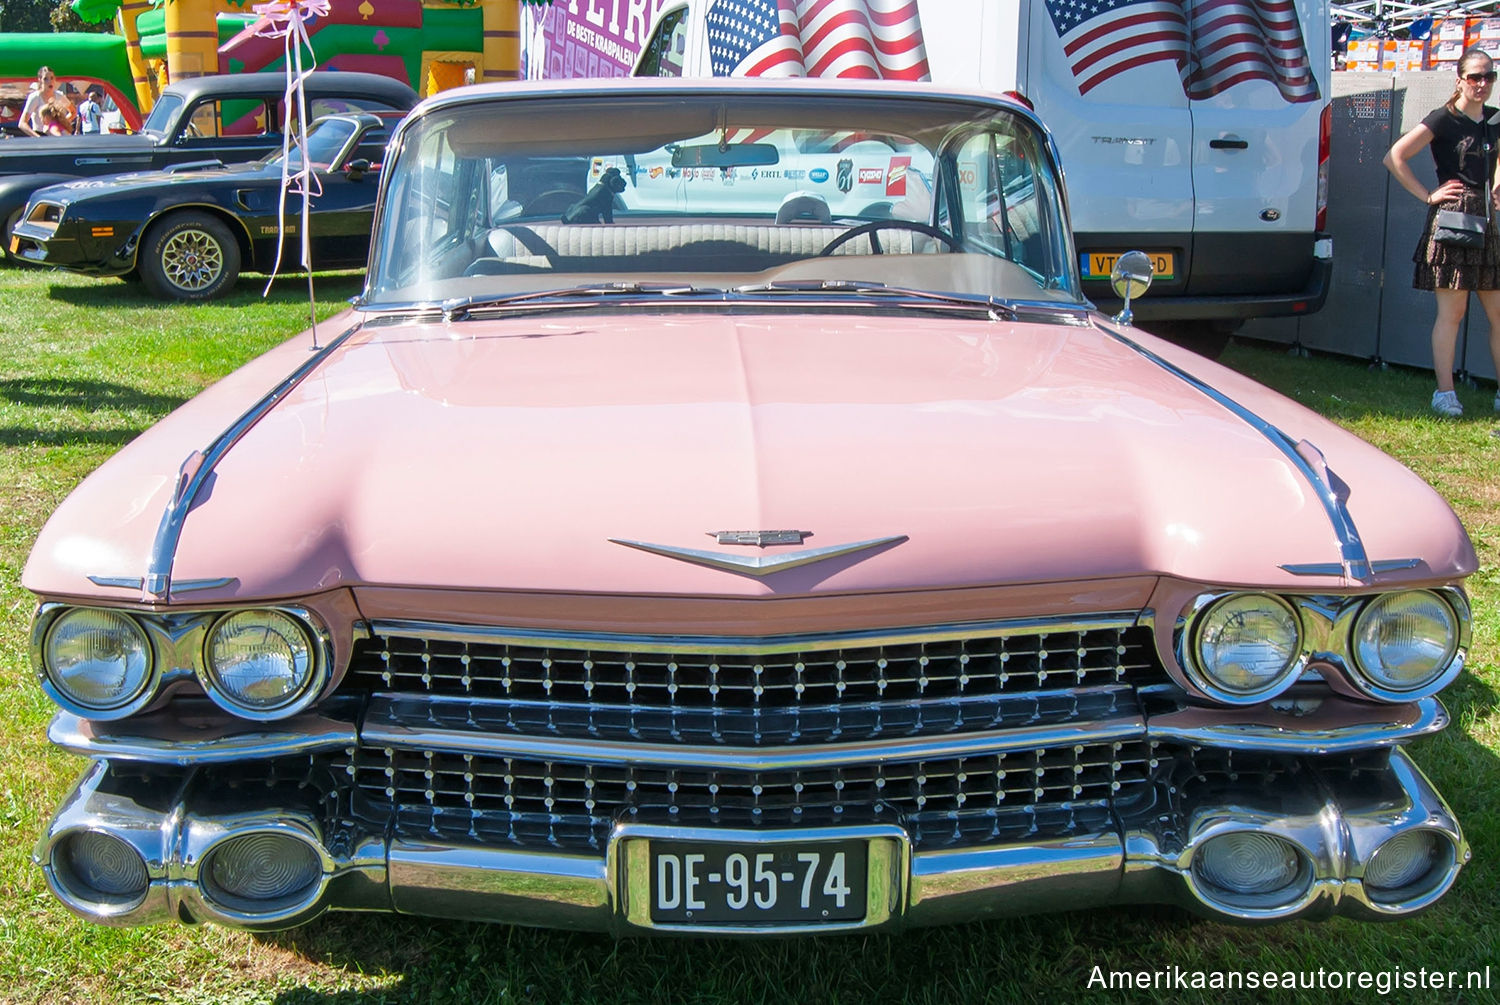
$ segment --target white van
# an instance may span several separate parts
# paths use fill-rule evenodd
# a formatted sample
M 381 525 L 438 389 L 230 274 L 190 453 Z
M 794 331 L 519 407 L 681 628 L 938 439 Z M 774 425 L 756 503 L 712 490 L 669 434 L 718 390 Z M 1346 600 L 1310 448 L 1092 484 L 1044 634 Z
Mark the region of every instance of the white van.
M 1008 93 L 1033 107 L 1049 126 L 1061 152 L 1086 293 L 1101 307 L 1113 308 L 1108 276 L 1117 255 L 1132 248 L 1149 252 L 1158 270 L 1151 296 L 1134 306 L 1139 319 L 1192 339 L 1220 339 L 1246 318 L 1312 313 L 1325 301 L 1331 269 L 1332 239 L 1324 232 L 1331 128 L 1329 15 L 1327 4 L 1311 0 L 1114 0 L 1086 6 L 1066 0 L 915 0 L 927 65 L 934 85 Z M 636 66 L 637 76 L 711 76 L 724 70 L 723 19 L 715 23 L 717 59 L 711 54 L 709 13 L 721 0 L 664 0 Z M 888 0 L 864 0 L 870 9 L 900 8 Z M 725 9 L 768 6 L 734 0 Z

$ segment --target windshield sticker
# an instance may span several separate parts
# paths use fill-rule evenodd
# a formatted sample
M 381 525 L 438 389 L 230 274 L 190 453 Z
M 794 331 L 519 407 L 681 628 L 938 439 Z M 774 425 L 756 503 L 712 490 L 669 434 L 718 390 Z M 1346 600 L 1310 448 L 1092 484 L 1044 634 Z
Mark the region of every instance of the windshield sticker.
M 906 174 L 912 159 L 908 156 L 893 156 L 890 160 L 886 180 L 885 195 L 890 196 L 906 196 Z

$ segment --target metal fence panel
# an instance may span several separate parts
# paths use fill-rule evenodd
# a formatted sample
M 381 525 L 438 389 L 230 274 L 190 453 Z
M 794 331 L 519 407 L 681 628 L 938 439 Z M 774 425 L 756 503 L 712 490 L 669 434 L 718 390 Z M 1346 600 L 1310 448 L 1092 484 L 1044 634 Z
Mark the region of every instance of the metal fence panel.
M 1333 281 L 1325 308 L 1311 317 L 1251 320 L 1243 328 L 1243 334 L 1363 358 L 1375 358 L 1423 368 L 1431 366 L 1430 332 L 1436 307 L 1431 293 L 1412 289 L 1412 254 L 1424 220 L 1425 208 L 1405 192 L 1380 162 L 1392 143 L 1450 97 L 1454 79 L 1451 71 L 1392 73 L 1339 72 L 1332 75 L 1333 126 L 1328 217 L 1328 228 L 1334 239 Z M 1487 344 L 1488 325 L 1476 298 L 1472 298 L 1469 316 L 1461 333 L 1457 366 L 1479 377 L 1496 377 Z M 1437 185 L 1431 156 L 1424 151 L 1411 161 L 1417 177 L 1430 187 Z

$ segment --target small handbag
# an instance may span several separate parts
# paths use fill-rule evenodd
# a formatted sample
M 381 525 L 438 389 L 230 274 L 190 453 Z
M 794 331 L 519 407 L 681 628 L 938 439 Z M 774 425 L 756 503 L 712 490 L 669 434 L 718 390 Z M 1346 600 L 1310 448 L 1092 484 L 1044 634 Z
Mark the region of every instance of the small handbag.
M 1436 242 L 1445 246 L 1481 249 L 1484 247 L 1488 220 L 1484 217 L 1451 210 L 1440 210 L 1435 214 L 1433 238 Z
M 1481 216 L 1450 210 L 1439 210 L 1434 218 L 1433 241 L 1444 246 L 1478 249 L 1484 249 L 1489 218 L 1490 204 L 1493 197 L 1493 169 L 1487 178 L 1484 196 L 1487 215 Z M 1486 123 L 1484 153 L 1487 159 L 1492 146 L 1489 128 L 1490 123 Z

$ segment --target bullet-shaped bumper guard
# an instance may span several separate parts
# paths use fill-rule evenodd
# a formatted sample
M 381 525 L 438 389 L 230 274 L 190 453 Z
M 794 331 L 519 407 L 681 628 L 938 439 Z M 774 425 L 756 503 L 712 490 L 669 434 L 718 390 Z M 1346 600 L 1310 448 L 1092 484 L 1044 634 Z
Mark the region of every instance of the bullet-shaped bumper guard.
M 1256 801 L 1230 796 L 1220 803 L 1185 806 L 1166 792 L 1140 819 L 1122 819 L 1116 829 L 1049 840 L 957 849 L 914 850 L 900 826 L 878 825 L 784 831 L 725 832 L 634 824 L 618 826 L 602 856 L 386 837 L 385 830 L 346 820 L 327 825 L 324 814 L 276 797 L 276 805 L 222 812 L 223 802 L 199 808 L 186 783 L 175 795 L 103 760 L 91 761 L 33 853 L 52 890 L 71 910 L 88 920 L 120 925 L 209 921 L 257 931 L 300 925 L 329 909 L 368 910 L 629 934 L 672 929 L 652 924 L 645 897 L 645 851 L 652 838 L 767 841 L 865 837 L 870 841 L 868 910 L 862 922 L 805 928 L 712 926 L 691 929 L 729 934 L 927 925 L 1113 904 L 1172 903 L 1221 920 L 1252 922 L 1345 914 L 1368 919 L 1403 916 L 1427 907 L 1446 893 L 1470 853 L 1451 810 L 1410 758 L 1398 747 L 1375 778 L 1337 792 L 1310 761 L 1294 790 Z M 1227 904 L 1199 880 L 1191 864 L 1202 842 L 1233 831 L 1257 831 L 1286 840 L 1303 854 L 1309 879 L 1300 895 L 1270 908 Z M 255 912 L 215 897 L 202 868 L 212 851 L 232 836 L 271 833 L 308 843 L 321 865 L 321 876 L 296 896 Z M 145 863 L 149 886 L 139 897 L 105 903 L 82 896 L 54 859 L 61 840 L 88 831 L 111 835 L 134 847 Z M 1432 880 L 1399 900 L 1367 890 L 1361 878 L 1372 855 L 1389 838 L 1415 828 L 1434 833 L 1440 849 Z

